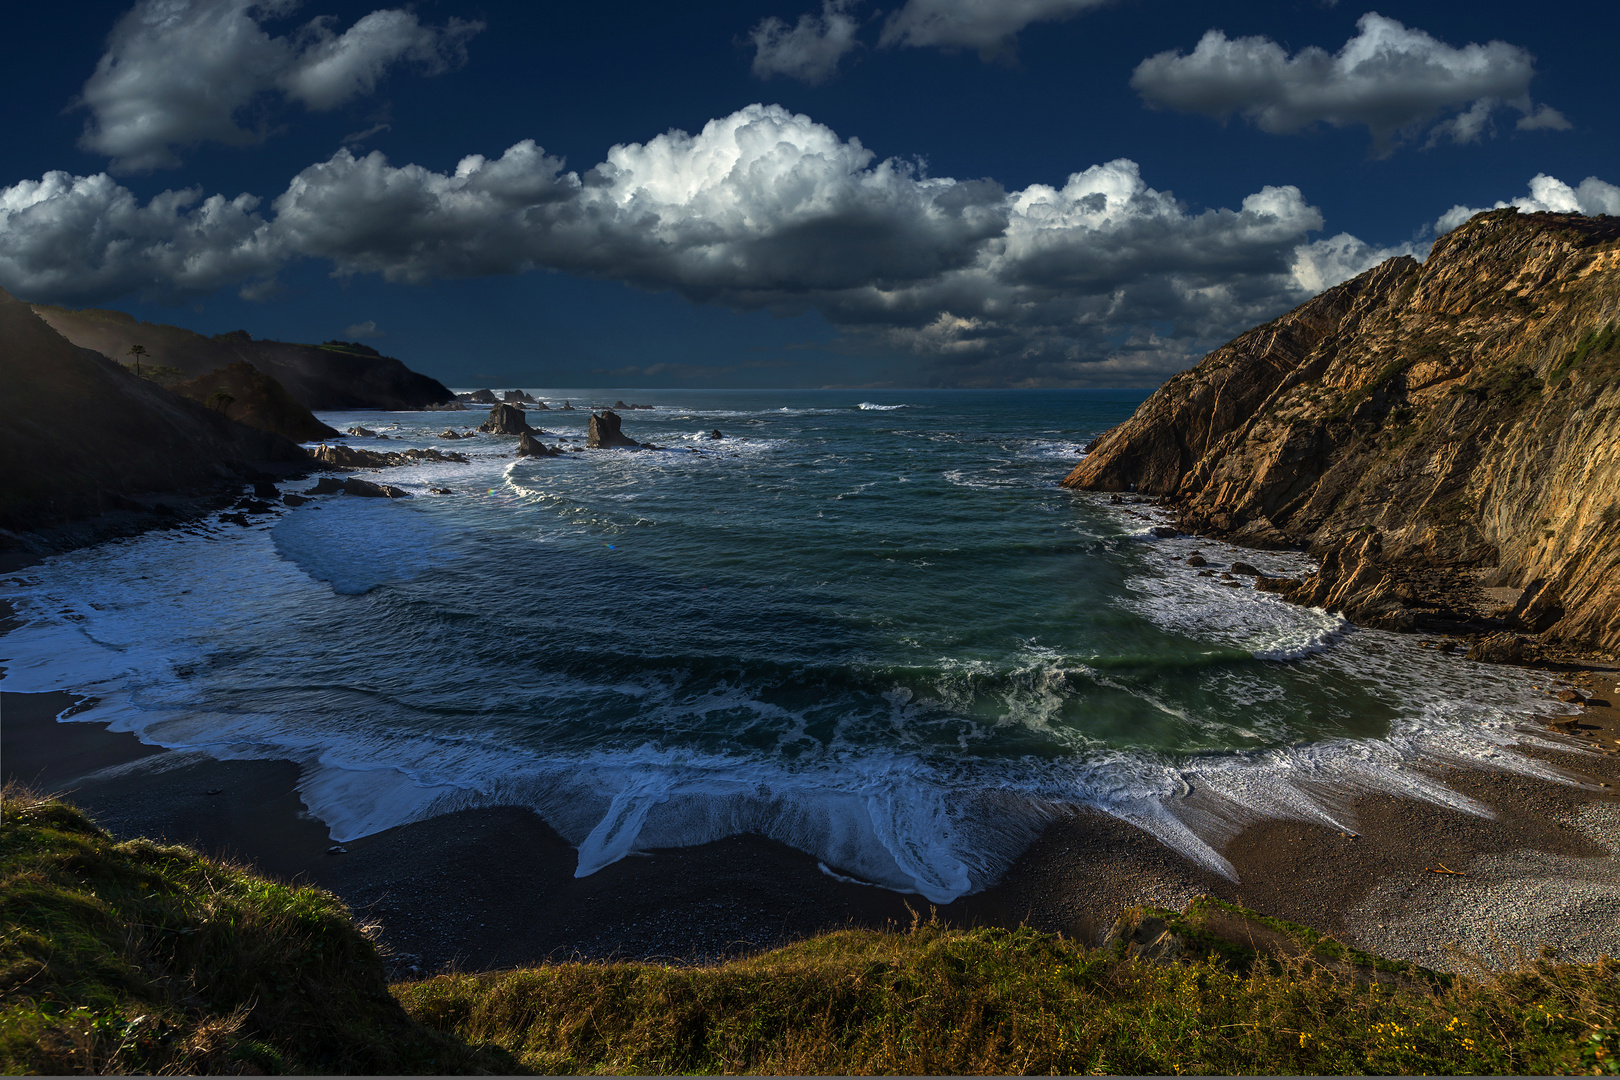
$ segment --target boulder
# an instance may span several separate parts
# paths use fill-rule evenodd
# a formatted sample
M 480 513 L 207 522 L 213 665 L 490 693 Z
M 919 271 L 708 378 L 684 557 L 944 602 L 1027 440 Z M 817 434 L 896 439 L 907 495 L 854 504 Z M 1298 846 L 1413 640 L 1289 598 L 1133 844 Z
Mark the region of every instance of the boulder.
M 1244 562 L 1239 561 L 1232 564 L 1231 569 L 1232 573 L 1240 575 L 1256 577 L 1263 577 L 1267 576 L 1257 568 Z
M 442 487 L 429 488 L 431 494 L 440 495 L 444 495 L 453 494 L 453 489 Z
M 1173 538 L 1180 535 L 1179 531 L 1173 527 L 1165 526 L 1155 526 L 1150 530 L 1153 535 L 1160 538 Z
M 336 493 L 342 491 L 344 487 L 343 481 L 333 477 L 321 477 L 314 488 L 306 490 L 303 494 L 307 496 L 316 496 Z
M 408 498 L 410 494 L 396 487 L 385 485 L 381 485 L 357 478 L 351 477 L 342 482 L 342 489 L 345 494 L 364 497 Z
M 723 434 L 717 429 L 713 429 L 707 437 L 712 440 L 718 440 L 723 439 Z
M 1207 565 L 1207 560 L 1202 556 L 1198 554 L 1193 554 L 1187 558 L 1186 562 L 1188 566 L 1203 567 Z
M 357 427 L 349 428 L 349 434 L 358 439 L 373 439 L 377 437 L 377 433 L 369 428 Z
M 447 429 L 440 433 L 439 437 L 443 439 L 459 439 L 470 436 L 465 436 L 451 429 Z
M 1572 689 L 1567 689 L 1559 691 L 1555 696 L 1558 700 L 1567 704 L 1582 703 L 1586 701 L 1580 693 Z
M 520 435 L 536 431 L 526 423 L 526 412 L 509 404 L 497 404 L 491 408 L 489 419 L 477 429 L 482 432 L 505 435 Z
M 1487 636 L 1473 644 L 1466 654 L 1466 659 L 1479 662 L 1510 664 L 1523 664 L 1535 658 L 1538 651 L 1532 642 L 1519 635 L 1510 633 L 1496 633 Z
M 624 435 L 621 428 L 621 418 L 610 410 L 604 410 L 600 415 L 592 413 L 589 422 L 586 445 L 589 449 L 622 448 L 640 448 L 640 443 Z
M 285 506 L 296 507 L 303 505 L 310 500 L 306 497 L 290 493 L 281 495 L 281 500 Z
M 1155 964 L 1172 962 L 1182 956 L 1186 943 L 1182 936 L 1174 933 L 1165 919 L 1137 907 L 1122 913 L 1104 939 L 1102 949 L 1122 952 L 1124 956 Z
M 525 432 L 521 437 L 517 452 L 518 457 L 551 457 L 560 456 L 563 452 L 561 448 L 549 446 Z

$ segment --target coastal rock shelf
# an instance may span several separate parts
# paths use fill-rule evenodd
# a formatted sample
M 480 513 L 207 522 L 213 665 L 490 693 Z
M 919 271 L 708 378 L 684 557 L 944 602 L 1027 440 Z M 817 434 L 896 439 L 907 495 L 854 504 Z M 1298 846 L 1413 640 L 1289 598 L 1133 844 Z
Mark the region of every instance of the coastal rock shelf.
M 1069 488 L 1159 495 L 1178 510 L 1182 530 L 1260 548 L 1304 547 L 1323 561 L 1320 571 L 1300 582 L 1261 582 L 1270 591 L 1387 629 L 1488 629 L 1533 634 L 1549 645 L 1620 651 L 1620 220 L 1567 214 L 1521 214 L 1512 208 L 1483 214 L 1436 242 L 1426 263 L 1396 257 L 1234 340 L 1158 389 L 1127 422 L 1101 436 L 1063 483 Z

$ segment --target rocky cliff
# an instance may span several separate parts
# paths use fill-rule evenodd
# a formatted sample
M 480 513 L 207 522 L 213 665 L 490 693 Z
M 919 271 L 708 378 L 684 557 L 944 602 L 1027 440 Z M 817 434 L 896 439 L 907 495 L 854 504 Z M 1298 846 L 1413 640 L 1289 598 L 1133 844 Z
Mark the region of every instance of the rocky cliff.
M 278 435 L 244 426 L 201 404 L 179 397 L 92 351 L 71 345 L 22 303 L 0 290 L 0 523 L 0 529 L 28 531 L 91 517 L 112 509 L 145 510 L 152 495 L 223 495 L 238 492 L 245 480 L 307 472 L 312 464 L 305 450 Z
M 178 369 L 189 378 L 201 377 L 233 363 L 246 362 L 278 382 L 303 407 L 310 410 L 383 409 L 418 409 L 452 400 L 453 394 L 437 380 L 410 370 L 400 361 L 353 342 L 332 342 L 322 346 L 253 339 L 245 330 L 209 337 L 175 326 L 142 322 L 123 312 L 100 309 L 72 309 L 34 304 L 34 312 L 70 342 L 118 361 L 127 361 L 131 347 L 138 344 L 147 350 L 145 363 Z
M 1564 645 L 1620 650 L 1620 218 L 1522 213 L 1509 209 L 1482 214 L 1436 243 L 1426 262 L 1395 258 L 1222 347 L 1160 388 L 1130 419 L 1095 442 L 1063 484 L 1073 488 L 1158 494 L 1178 508 L 1183 529 L 1258 547 L 1304 546 L 1323 560 L 1322 570 L 1300 583 L 1266 583 L 1296 600 L 1343 611 L 1357 621 L 1396 628 L 1457 625 L 1511 629 Z

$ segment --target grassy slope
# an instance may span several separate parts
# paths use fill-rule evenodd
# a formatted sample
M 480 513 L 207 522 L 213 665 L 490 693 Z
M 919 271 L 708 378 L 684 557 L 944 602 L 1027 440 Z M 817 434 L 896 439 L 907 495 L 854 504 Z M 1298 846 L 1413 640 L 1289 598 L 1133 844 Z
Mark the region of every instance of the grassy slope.
M 7 1072 L 494 1072 L 1079 1073 L 1545 1073 L 1610 1068 L 1620 1047 L 1620 962 L 1581 966 L 1538 961 L 1492 983 L 1440 978 L 1343 949 L 1305 930 L 1223 905 L 1161 915 L 1203 958 L 1156 966 L 1031 930 L 953 930 L 928 922 L 901 932 L 840 931 L 722 966 L 680 968 L 649 964 L 561 964 L 479 975 L 453 974 L 387 988 L 376 947 L 337 900 L 316 890 L 292 888 L 209 862 L 186 849 L 113 840 L 64 803 L 10 792 L 0 841 L 0 1066 Z M 1209 937 L 1205 931 L 1241 919 L 1299 945 L 1279 961 Z
M 479 1052 L 412 1022 L 389 992 L 377 948 L 343 905 L 327 893 L 273 882 L 204 859 L 188 849 L 138 840 L 116 843 L 77 810 L 62 803 L 7 790 L 0 834 L 0 1071 L 54 1073 L 380 1073 L 509 1072 L 513 1065 L 504 1055 Z

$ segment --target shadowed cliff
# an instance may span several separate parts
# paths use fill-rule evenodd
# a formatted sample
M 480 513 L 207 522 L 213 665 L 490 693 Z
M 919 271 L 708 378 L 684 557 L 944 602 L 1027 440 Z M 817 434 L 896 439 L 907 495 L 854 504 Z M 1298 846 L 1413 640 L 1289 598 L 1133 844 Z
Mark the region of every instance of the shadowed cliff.
M 1323 559 L 1322 571 L 1300 583 L 1262 584 L 1295 600 L 1342 611 L 1359 622 L 1405 630 L 1467 621 L 1530 633 L 1563 645 L 1620 648 L 1620 219 L 1560 214 L 1522 214 L 1510 209 L 1483 213 L 1436 243 L 1426 263 L 1395 258 L 1234 340 L 1162 386 L 1129 421 L 1104 435 L 1063 483 L 1070 488 L 1162 494 L 1180 508 L 1182 528 L 1258 547 L 1304 546 Z
M 252 339 L 244 330 L 210 337 L 171 325 L 140 322 L 126 313 L 101 309 L 72 309 L 34 304 L 33 311 L 70 342 L 123 362 L 134 344 L 147 349 L 147 363 L 177 369 L 193 380 L 236 362 L 245 362 L 277 381 L 297 403 L 310 410 L 325 411 L 370 408 L 393 410 L 418 409 L 452 400 L 453 394 L 437 380 L 410 370 L 401 361 L 346 342 L 321 346 Z
M 176 396 L 95 352 L 72 345 L 23 304 L 0 290 L 0 523 L 0 528 L 26 531 L 91 517 L 112 509 L 143 509 L 131 496 L 145 494 L 207 495 L 230 492 L 262 473 L 306 472 L 312 462 L 304 450 L 284 437 L 239 424 L 202 404 Z

